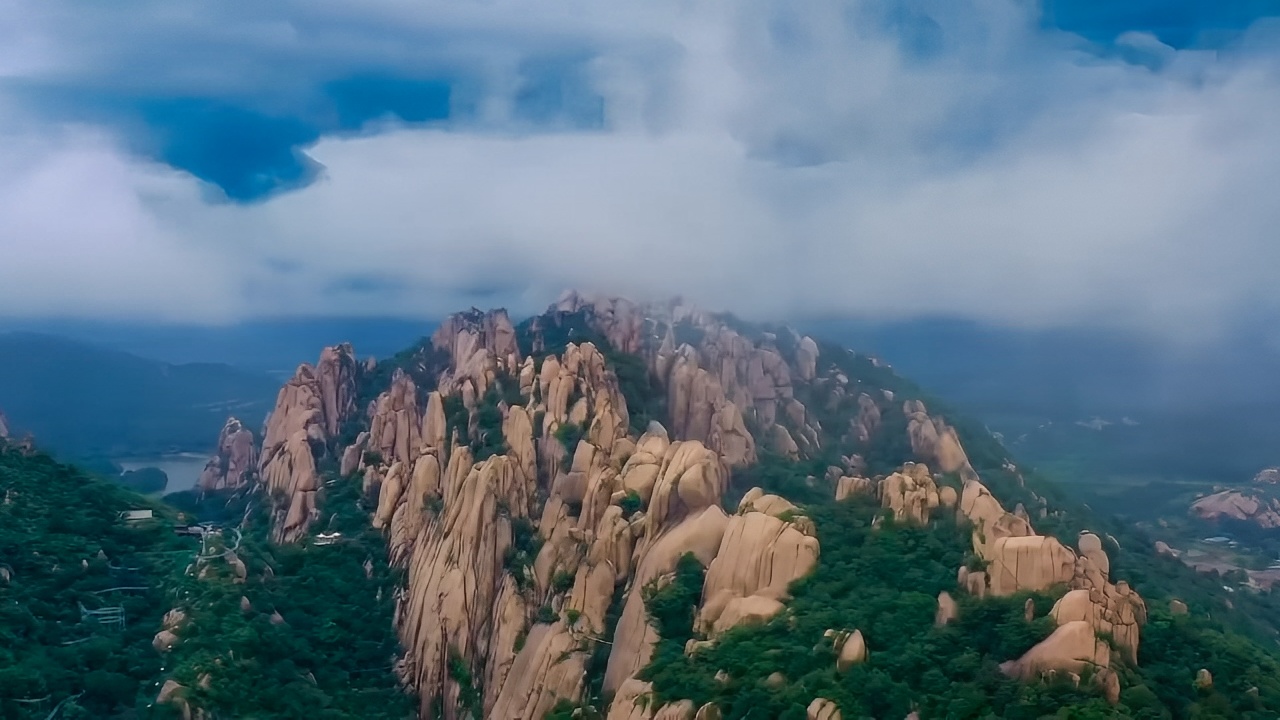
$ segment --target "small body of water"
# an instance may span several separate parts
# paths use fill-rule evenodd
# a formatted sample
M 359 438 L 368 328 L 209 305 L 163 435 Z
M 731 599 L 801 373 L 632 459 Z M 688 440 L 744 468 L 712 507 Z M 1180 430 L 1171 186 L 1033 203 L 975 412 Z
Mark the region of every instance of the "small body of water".
M 191 453 L 176 454 L 150 457 L 138 457 L 118 459 L 115 461 L 124 471 L 137 470 L 148 467 L 157 468 L 165 472 L 168 477 L 168 483 L 163 493 L 177 492 L 194 488 L 209 458 L 208 456 Z

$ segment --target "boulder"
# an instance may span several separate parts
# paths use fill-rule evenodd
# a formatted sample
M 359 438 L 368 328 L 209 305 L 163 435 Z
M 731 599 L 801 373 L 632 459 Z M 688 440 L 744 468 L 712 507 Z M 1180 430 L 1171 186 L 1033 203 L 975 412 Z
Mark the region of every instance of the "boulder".
M 763 512 L 750 511 L 730 518 L 714 560 L 709 565 L 704 586 L 702 608 L 698 615 L 697 626 L 703 632 L 716 635 L 742 622 L 767 620 L 782 609 L 781 601 L 787 598 L 787 588 L 792 581 L 810 572 L 818 561 L 819 547 L 817 539 L 801 532 L 795 525 Z M 778 507 L 776 502 L 765 504 Z
M 1110 668 L 1110 650 L 1106 643 L 1096 637 L 1093 626 L 1082 620 L 1074 620 L 1060 625 L 1050 636 L 1033 647 L 1019 659 L 1002 663 L 1001 670 L 1007 675 L 1027 680 L 1035 679 L 1044 673 L 1051 671 L 1080 674 L 1087 669 Z
M 806 716 L 807 720 L 842 720 L 842 715 L 837 705 L 833 702 L 829 700 L 821 698 L 815 698 L 806 709 Z
M 930 513 L 940 505 L 938 489 L 926 466 L 921 464 L 907 463 L 901 470 L 886 477 L 880 483 L 880 493 L 882 506 L 893 510 L 894 518 L 900 522 L 909 522 L 921 525 L 927 523 Z
M 949 593 L 942 591 L 938 597 L 938 606 L 936 611 L 934 625 L 940 627 L 947 624 L 958 617 L 959 613 L 959 609 L 958 605 Z
M 841 640 L 838 647 L 837 668 L 838 672 L 844 672 L 853 666 L 863 662 L 867 659 L 868 653 L 863 635 L 860 630 L 856 630 Z
M 876 486 L 874 482 L 866 477 L 846 476 L 841 476 L 836 482 L 835 497 L 836 501 L 842 501 L 850 497 L 857 495 L 874 495 L 876 491 Z

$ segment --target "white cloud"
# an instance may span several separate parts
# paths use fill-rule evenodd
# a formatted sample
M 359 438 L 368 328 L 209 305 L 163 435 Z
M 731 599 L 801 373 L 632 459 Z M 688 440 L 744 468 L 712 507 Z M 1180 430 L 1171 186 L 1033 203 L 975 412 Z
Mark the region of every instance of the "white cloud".
M 902 51 L 902 33 L 884 30 L 870 2 L 786 4 L 754 1 L 690 6 L 674 3 L 595 4 L 498 2 L 481 6 L 323 3 L 286 25 L 258 17 L 242 26 L 225 17 L 218 32 L 253 50 L 235 60 L 249 72 L 255 58 L 313 58 L 321 45 L 335 54 L 317 62 L 353 65 L 388 52 L 377 31 L 442 38 L 431 52 L 487 64 L 485 128 L 394 128 L 366 137 L 324 139 L 308 152 L 326 167 L 324 179 L 307 188 L 251 206 L 204 203 L 196 180 L 139 160 L 104 135 L 26 124 L 0 129 L 0 306 L 6 314 L 148 314 L 196 318 L 299 312 L 438 313 L 455 309 L 472 288 L 509 286 L 525 310 L 540 307 L 563 286 L 589 286 L 640 295 L 682 293 L 712 305 L 765 315 L 829 312 L 889 315 L 949 313 L 1020 325 L 1101 321 L 1196 335 L 1246 311 L 1274 310 L 1272 268 L 1280 267 L 1275 188 L 1280 181 L 1280 85 L 1273 52 L 1216 60 L 1133 36 L 1124 41 L 1168 58 L 1159 72 L 1085 55 L 1066 38 L 1036 31 L 1023 2 L 928 3 L 934 24 L 917 28 L 932 49 L 926 59 Z M 520 48 L 580 43 L 598 50 L 592 76 L 606 99 L 607 131 L 527 134 L 501 131 Z M 392 279 L 405 289 L 395 300 L 324 290 L 351 277 Z M 114 57 L 107 38 L 69 58 Z M 209 18 L 165 16 L 185 33 Z M 324 34 L 297 34 L 297 28 L 336 19 Z M 500 39 L 524 37 L 504 55 Z M 333 35 L 359 12 L 360 24 Z

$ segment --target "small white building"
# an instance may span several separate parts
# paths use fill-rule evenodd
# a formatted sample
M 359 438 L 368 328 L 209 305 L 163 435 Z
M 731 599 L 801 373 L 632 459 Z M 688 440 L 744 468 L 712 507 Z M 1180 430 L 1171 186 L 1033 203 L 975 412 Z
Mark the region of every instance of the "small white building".
M 127 510 L 120 513 L 120 518 L 128 522 L 135 522 L 145 520 L 153 519 L 154 515 L 153 510 L 149 509 L 135 509 L 133 510 Z

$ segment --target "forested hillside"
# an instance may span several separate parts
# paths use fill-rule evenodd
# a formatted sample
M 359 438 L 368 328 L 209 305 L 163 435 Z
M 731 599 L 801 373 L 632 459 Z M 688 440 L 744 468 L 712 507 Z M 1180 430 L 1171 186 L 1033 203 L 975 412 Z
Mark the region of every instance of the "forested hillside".
M 277 382 L 265 373 L 245 372 L 226 365 L 207 363 L 173 365 L 54 336 L 29 333 L 0 333 L 0 407 L 7 413 L 13 434 L 33 434 L 44 448 L 66 458 L 119 457 L 206 450 L 229 414 L 239 415 L 257 425 L 268 411 Z
M 173 514 L 121 488 L 89 477 L 44 455 L 7 446 L 0 440 L 0 657 L 0 708 L 6 718 L 45 718 L 62 700 L 73 698 L 60 717 L 101 718 L 130 716 L 154 699 L 162 673 L 162 659 L 150 645 L 160 619 L 180 592 L 182 573 L 198 552 L 198 542 L 173 534 Z M 152 508 L 155 518 L 133 523 L 121 519 L 122 511 Z
M 394 580 L 380 559 L 381 538 L 368 528 L 356 487 L 332 493 L 325 504 L 335 512 L 329 527 L 350 533 L 341 543 L 318 547 L 271 547 L 268 523 L 253 511 L 255 493 L 209 495 L 179 511 L 91 477 L 44 454 L 0 443 L 0 695 L 0 716 L 7 718 L 179 718 L 190 700 L 218 710 L 217 717 L 253 718 L 396 719 L 409 717 L 409 699 L 391 672 L 398 653 L 390 615 Z M 199 517 L 227 527 L 226 531 L 202 540 L 174 532 Z M 120 513 L 141 509 L 153 510 L 151 518 L 127 522 Z M 372 582 L 364 563 L 375 562 L 381 587 Z M 192 685 L 191 694 L 170 690 L 179 680 Z M 172 648 L 178 632 L 184 641 Z M 157 704 L 159 695 L 174 701 Z

